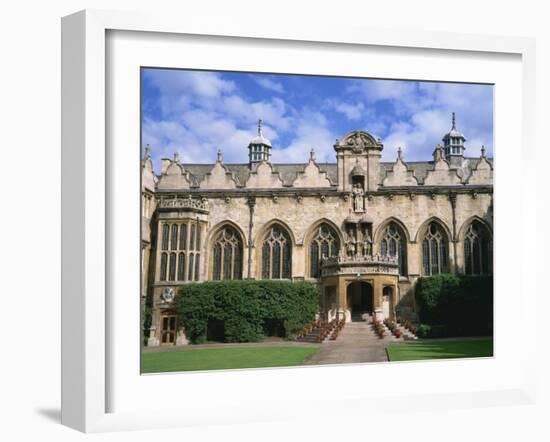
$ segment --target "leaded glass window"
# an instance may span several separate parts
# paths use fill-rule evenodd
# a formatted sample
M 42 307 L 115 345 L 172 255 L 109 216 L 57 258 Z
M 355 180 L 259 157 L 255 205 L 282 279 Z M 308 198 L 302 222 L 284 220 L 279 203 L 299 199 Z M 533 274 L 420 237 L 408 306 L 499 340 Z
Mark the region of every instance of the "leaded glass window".
M 168 250 L 169 238 L 169 225 L 167 224 L 163 224 L 162 229 L 162 250 Z
M 195 254 L 191 253 L 189 255 L 189 261 L 188 276 L 188 280 L 191 281 L 193 280 L 194 270 L 194 255 Z
M 160 278 L 161 281 L 166 281 L 167 271 L 167 253 L 162 253 L 161 256 L 160 276 Z
M 191 224 L 190 229 L 190 241 L 189 239 L 190 250 L 194 250 L 195 244 L 195 224 Z
M 196 254 L 195 257 L 195 269 L 194 280 L 197 281 L 199 280 L 199 274 L 200 254 Z
M 162 223 L 159 228 L 161 229 L 160 242 L 159 246 L 161 251 L 169 250 L 174 252 L 169 254 L 167 253 L 159 253 L 160 265 L 159 279 L 162 281 L 184 281 L 199 280 L 200 266 L 199 253 L 190 263 L 190 251 L 195 250 L 200 252 L 201 242 L 201 226 L 198 220 L 187 220 L 173 223 Z
M 262 279 L 291 279 L 292 255 L 292 246 L 289 234 L 280 225 L 274 225 L 269 230 L 264 238 L 262 246 Z
M 406 246 L 405 235 L 395 222 L 390 222 L 385 229 L 380 244 L 380 252 L 382 256 L 397 256 L 399 267 L 399 274 L 403 276 L 407 274 L 406 261 Z
M 169 278 L 170 282 L 175 280 L 176 272 L 176 253 L 171 252 L 173 253 L 170 253 L 169 268 Z
M 315 234 L 311 241 L 310 248 L 310 276 L 313 278 L 319 278 L 320 275 L 321 259 L 325 257 L 337 256 L 340 248 L 338 236 L 332 227 L 327 224 L 322 224 L 316 228 Z
M 447 237 L 441 226 L 435 222 L 431 222 L 428 227 L 426 234 L 422 243 L 423 259 L 423 270 L 425 275 L 432 275 L 442 273 L 446 273 L 448 270 L 448 254 Z
M 181 281 L 185 280 L 185 254 L 182 252 L 180 252 L 178 258 L 178 280 Z
M 489 251 L 490 243 L 488 238 L 488 234 L 484 226 L 479 221 L 474 221 L 469 225 L 464 238 L 464 251 L 465 273 L 475 275 L 487 274 L 491 273 L 489 266 Z
M 240 235 L 232 226 L 225 226 L 216 237 L 213 247 L 213 273 L 212 278 L 215 280 L 221 280 L 242 279 L 243 243 Z
M 216 243 L 213 248 L 213 258 L 212 279 L 215 280 L 220 280 L 221 278 L 221 263 L 222 251 L 222 247 L 220 244 Z
M 200 251 L 201 243 L 201 229 L 199 224 L 197 224 L 196 231 L 196 245 L 195 250 Z
M 171 250 L 176 250 L 177 248 L 177 241 L 178 229 L 178 225 L 176 224 L 172 224 L 171 240 L 170 247 Z

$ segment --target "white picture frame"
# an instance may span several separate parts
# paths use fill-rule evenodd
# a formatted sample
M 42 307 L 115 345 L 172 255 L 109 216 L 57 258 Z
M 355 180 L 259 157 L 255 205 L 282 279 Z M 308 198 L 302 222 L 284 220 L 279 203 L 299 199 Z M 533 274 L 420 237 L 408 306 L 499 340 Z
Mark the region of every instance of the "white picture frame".
M 110 252 L 112 204 L 106 124 L 109 114 L 107 106 L 108 80 L 105 75 L 108 55 L 106 40 L 108 32 L 147 32 L 165 35 L 192 35 L 285 42 L 303 42 L 357 47 L 400 48 L 404 51 L 418 49 L 446 52 L 466 52 L 480 56 L 484 54 L 499 54 L 521 57 L 521 120 L 518 124 L 522 141 L 517 154 L 525 158 L 534 153 L 535 119 L 535 48 L 533 39 L 411 31 L 396 32 L 365 27 L 357 28 L 338 25 L 320 28 L 310 25 L 279 24 L 276 31 L 252 22 L 245 30 L 226 21 L 205 20 L 138 13 L 87 10 L 63 18 L 62 25 L 62 362 L 62 424 L 86 432 L 197 425 L 207 425 L 213 422 L 251 422 L 297 417 L 293 407 L 259 407 L 246 395 L 232 399 L 235 408 L 244 411 L 238 415 L 218 409 L 207 415 L 199 404 L 195 410 L 166 411 L 156 408 L 129 411 L 113 409 L 108 397 L 113 387 L 111 373 L 113 356 L 109 340 L 109 330 L 118 315 L 112 310 L 108 291 L 112 256 Z M 396 405 L 395 398 L 402 396 L 415 403 L 416 409 L 433 409 L 496 405 L 504 403 L 533 403 L 535 395 L 535 324 L 528 319 L 527 304 L 537 305 L 534 279 L 526 278 L 528 256 L 533 255 L 532 244 L 520 241 L 517 247 L 522 305 L 517 308 L 517 319 L 524 324 L 524 346 L 521 350 L 521 367 L 508 385 L 488 390 L 464 387 L 461 393 L 429 392 L 425 394 L 407 395 L 391 387 L 374 402 L 361 400 L 361 394 L 339 397 L 340 413 L 361 415 L 406 408 L 407 400 Z M 523 209 L 519 212 L 520 238 L 529 220 L 534 218 L 536 192 L 522 187 L 515 190 Z M 313 417 L 336 393 L 327 392 L 326 401 L 315 397 L 308 401 L 311 410 L 302 417 Z M 260 387 L 271 373 L 288 378 L 294 375 L 292 369 L 282 370 L 263 369 L 255 380 Z M 218 372 L 218 377 L 193 373 L 195 383 L 202 378 L 215 381 L 222 394 L 225 379 Z M 324 372 L 336 376 L 345 367 L 326 367 Z M 499 175 L 501 162 L 497 166 L 495 187 L 499 187 Z M 242 372 L 225 375 L 236 381 Z M 497 312 L 499 307 L 498 292 L 494 293 Z M 445 367 L 460 370 L 460 364 Z M 354 376 L 361 367 L 354 367 Z

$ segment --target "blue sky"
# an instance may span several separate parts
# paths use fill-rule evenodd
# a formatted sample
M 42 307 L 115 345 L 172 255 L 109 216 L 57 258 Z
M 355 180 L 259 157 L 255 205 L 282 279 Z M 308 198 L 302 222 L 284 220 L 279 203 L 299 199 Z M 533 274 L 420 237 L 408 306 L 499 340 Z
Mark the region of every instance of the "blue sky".
M 406 161 L 430 160 L 434 148 L 451 128 L 451 112 L 456 112 L 457 128 L 466 135 L 466 156 L 479 156 L 481 144 L 486 146 L 488 155 L 492 157 L 493 123 L 493 86 L 486 85 L 331 77 L 154 69 L 142 69 L 142 145 L 150 144 L 152 157 L 158 170 L 161 158 L 171 158 L 177 150 L 182 163 L 215 163 L 217 149 L 221 149 L 225 163 L 244 163 L 248 161 L 247 152 L 248 141 L 257 134 L 257 120 L 263 119 L 264 135 L 270 139 L 273 146 L 273 163 L 302 163 L 307 161 L 311 148 L 315 149 L 317 162 L 335 162 L 334 141 L 352 130 L 364 130 L 382 139 L 384 146 L 382 161 L 395 161 L 398 146 L 402 147 Z

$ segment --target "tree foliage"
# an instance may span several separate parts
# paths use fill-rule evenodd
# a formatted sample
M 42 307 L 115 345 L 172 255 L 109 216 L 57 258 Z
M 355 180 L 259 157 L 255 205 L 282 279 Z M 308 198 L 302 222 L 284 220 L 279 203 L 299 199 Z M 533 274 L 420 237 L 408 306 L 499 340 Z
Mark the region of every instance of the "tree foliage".
M 223 324 L 223 341 L 228 342 L 255 342 L 263 339 L 274 320 L 282 323 L 286 337 L 291 338 L 300 330 L 312 321 L 319 309 L 319 294 L 315 285 L 305 282 L 275 281 L 262 280 L 260 281 L 218 281 L 190 284 L 181 288 L 176 298 L 176 302 L 179 324 L 185 327 L 186 334 L 192 343 L 203 343 L 207 338 L 209 323 Z M 266 327 L 267 322 L 270 326 Z
M 493 276 L 473 276 L 449 274 L 442 274 L 418 279 L 415 289 L 415 296 L 418 308 L 420 322 L 431 326 L 432 335 L 437 330 L 438 334 L 452 336 L 485 335 L 492 334 L 493 318 Z

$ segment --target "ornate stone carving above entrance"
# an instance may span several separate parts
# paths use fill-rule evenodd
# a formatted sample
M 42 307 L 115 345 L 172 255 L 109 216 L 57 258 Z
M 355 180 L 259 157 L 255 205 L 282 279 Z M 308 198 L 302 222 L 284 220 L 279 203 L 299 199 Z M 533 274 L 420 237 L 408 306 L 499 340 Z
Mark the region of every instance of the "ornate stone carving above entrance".
M 359 154 L 367 150 L 374 149 L 378 150 L 382 150 L 383 146 L 380 141 L 375 139 L 372 135 L 367 132 L 361 131 L 353 131 L 348 134 L 341 140 L 337 141 L 335 148 L 346 148 L 351 149 L 354 153 Z

